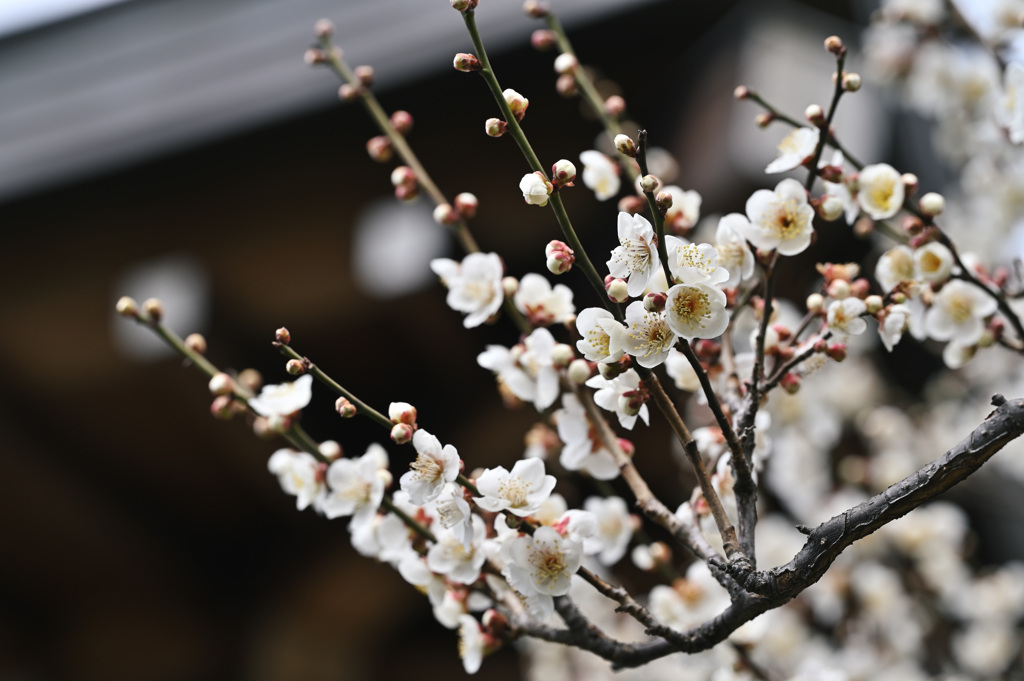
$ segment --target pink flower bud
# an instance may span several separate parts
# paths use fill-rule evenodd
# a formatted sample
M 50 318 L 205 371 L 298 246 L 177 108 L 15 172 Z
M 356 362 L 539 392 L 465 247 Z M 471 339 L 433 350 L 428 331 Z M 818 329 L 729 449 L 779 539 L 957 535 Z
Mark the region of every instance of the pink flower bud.
M 453 64 L 455 69 L 461 72 L 467 72 L 478 71 L 482 69 L 482 65 L 478 58 L 474 55 L 469 53 L 456 53 Z
M 544 18 L 549 14 L 550 9 L 546 3 L 541 0 L 525 0 L 523 6 L 524 12 L 529 16 L 535 18 Z
M 546 268 L 553 274 L 560 275 L 569 271 L 574 263 L 576 257 L 571 253 L 567 253 L 563 251 L 557 251 L 548 255 L 546 259 Z
M 223 372 L 218 372 L 209 381 L 208 387 L 212 395 L 217 396 L 229 395 L 234 392 L 235 384 L 234 380 L 227 374 Z
M 508 126 L 506 122 L 497 118 L 489 118 L 485 123 L 485 131 L 488 136 L 495 137 L 499 137 L 505 134 Z
M 653 292 L 646 295 L 643 300 L 644 309 L 650 312 L 659 312 L 664 309 L 667 299 L 666 293 L 657 292 Z
M 164 314 L 164 309 L 161 301 L 156 298 L 149 298 L 142 303 L 142 314 L 144 319 L 151 322 L 156 323 L 160 322 L 163 318 Z
M 546 51 L 557 45 L 557 39 L 556 35 L 553 31 L 545 29 L 538 29 L 531 34 L 531 45 L 539 51 Z
M 578 91 L 578 87 L 574 76 L 570 74 L 563 74 L 556 79 L 556 91 L 562 96 L 568 98 L 576 95 Z
M 460 217 L 459 213 L 449 204 L 439 204 L 433 211 L 433 217 L 436 222 L 441 225 L 451 225 L 457 223 Z
M 137 302 L 132 298 L 128 296 L 123 296 L 117 301 L 115 308 L 117 313 L 123 317 L 134 318 L 138 316 L 139 312 L 139 307 Z
M 286 345 L 290 344 L 291 340 L 291 336 L 289 330 L 284 327 L 279 327 L 275 332 L 275 342 Z
M 838 362 L 843 361 L 847 355 L 847 346 L 843 343 L 833 343 L 827 345 L 825 352 L 832 359 Z
M 415 427 L 417 418 L 417 409 L 410 404 L 405 402 L 392 402 L 389 406 L 389 418 L 394 424 L 403 423 Z
M 392 172 L 390 178 L 394 187 L 409 186 L 415 186 L 417 181 L 415 173 L 411 167 L 402 165 L 404 166 L 397 166 Z
M 309 48 L 304 53 L 304 61 L 306 65 L 314 65 L 326 63 L 326 56 L 322 50 L 315 48 Z
M 363 91 L 362 87 L 348 83 L 340 85 L 338 92 L 339 99 L 343 101 L 353 101 L 362 95 Z
M 830 53 L 837 56 L 845 50 L 842 39 L 837 36 L 833 35 L 825 39 L 824 44 L 826 50 Z
M 663 215 L 672 207 L 674 200 L 671 193 L 664 191 L 659 191 L 655 198 L 655 202 L 662 215 Z
M 791 373 L 787 373 L 782 378 L 778 384 L 789 394 L 795 394 L 800 390 L 801 380 L 797 374 Z
M 336 401 L 335 406 L 337 413 L 343 418 L 349 418 L 354 417 L 357 413 L 357 409 L 346 397 L 339 397 Z
M 394 425 L 391 430 L 390 437 L 395 443 L 400 445 L 408 443 L 412 438 L 414 430 L 409 424 L 403 423 L 399 423 Z
M 403 136 L 408 134 L 412 129 L 414 122 L 412 115 L 408 112 L 403 110 L 399 110 L 392 113 L 390 117 L 390 122 L 397 132 Z
M 454 207 L 463 218 L 470 219 L 475 217 L 479 204 L 477 197 L 473 194 L 468 192 L 464 192 L 457 195 L 454 200 Z
M 233 405 L 233 400 L 231 396 L 227 395 L 219 395 L 212 402 L 210 408 L 211 415 L 218 420 L 229 420 L 234 416 L 235 412 Z
M 617 119 L 622 116 L 626 108 L 626 102 L 620 95 L 612 95 L 605 100 L 603 106 L 604 111 L 611 119 Z
M 303 375 L 306 371 L 306 365 L 302 360 L 290 359 L 286 364 L 286 372 L 292 375 Z
M 373 67 L 366 65 L 361 65 L 354 68 L 353 71 L 356 77 L 362 86 L 368 88 L 374 84 L 375 74 Z
M 325 39 L 330 37 L 333 35 L 335 28 L 333 23 L 328 19 L 324 18 L 317 21 L 314 26 L 314 35 L 319 39 Z
M 642 212 L 647 204 L 643 198 L 635 195 L 629 195 L 619 200 L 618 208 L 621 212 L 625 212 L 633 215 Z
M 629 298 L 627 282 L 623 279 L 614 278 L 610 283 L 606 284 L 606 291 L 610 300 L 617 303 L 625 302 Z
M 392 157 L 393 153 L 391 141 L 388 137 L 382 135 L 373 137 L 368 140 L 366 144 L 366 149 L 371 159 L 377 162 L 388 162 Z
M 184 339 L 184 345 L 191 350 L 201 355 L 206 353 L 207 345 L 205 338 L 200 334 L 196 333 L 192 333 Z
M 733 95 L 735 99 L 740 100 L 744 100 L 749 98 L 751 94 L 750 90 L 747 86 L 743 85 L 738 85 L 734 90 Z
M 478 3 L 478 0 L 450 0 L 451 6 L 458 11 L 463 12 L 475 9 Z

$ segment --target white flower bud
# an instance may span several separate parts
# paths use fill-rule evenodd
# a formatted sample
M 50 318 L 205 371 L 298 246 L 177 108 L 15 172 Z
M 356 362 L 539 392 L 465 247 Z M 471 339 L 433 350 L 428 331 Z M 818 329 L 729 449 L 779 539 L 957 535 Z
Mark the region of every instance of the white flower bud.
M 343 452 L 339 442 L 332 440 L 325 440 L 318 445 L 318 449 L 321 455 L 328 460 L 332 461 L 341 457 Z
M 562 74 L 570 74 L 575 71 L 578 66 L 578 61 L 576 57 L 569 53 L 562 53 L 554 60 L 554 68 L 557 73 Z
M 234 390 L 234 380 L 227 374 L 223 372 L 217 372 L 210 380 L 208 386 L 211 393 L 216 396 L 231 394 Z
M 620 153 L 629 157 L 636 157 L 636 144 L 628 135 L 622 134 L 617 134 L 614 139 L 614 143 L 616 148 Z
M 443 225 L 450 225 L 456 223 L 459 219 L 459 214 L 448 204 L 440 204 L 433 209 L 433 217 L 436 223 Z
M 844 90 L 850 92 L 855 92 L 860 89 L 862 82 L 861 76 L 857 73 L 844 73 L 842 80 L 842 85 Z
M 397 423 L 392 428 L 390 436 L 393 441 L 397 444 L 406 444 L 412 439 L 413 433 L 413 428 L 409 424 L 403 423 Z
M 561 367 L 567 367 L 576 357 L 575 352 L 572 346 L 565 344 L 559 343 L 554 346 L 551 354 L 552 360 L 555 365 Z
M 628 283 L 623 279 L 614 279 L 606 285 L 606 289 L 609 299 L 618 303 L 625 302 L 628 298 Z
M 389 418 L 394 424 L 403 423 L 413 426 L 416 424 L 417 414 L 416 408 L 410 404 L 405 402 L 392 402 L 389 406 Z
M 825 220 L 829 222 L 835 221 L 844 215 L 844 208 L 843 201 L 835 195 L 828 195 L 821 201 L 818 213 Z
M 123 296 L 116 302 L 116 311 L 119 315 L 127 317 L 137 317 L 139 312 L 139 307 L 137 302 L 132 298 L 128 296 Z
M 546 180 L 542 174 L 538 172 L 526 174 L 521 180 L 519 187 L 527 204 L 532 205 L 545 206 L 548 202 L 549 196 L 553 189 L 552 184 Z
M 501 281 L 502 287 L 505 297 L 512 298 L 518 289 L 519 283 L 515 277 L 511 276 L 505 276 Z
M 566 159 L 561 159 L 552 166 L 552 172 L 553 180 L 558 184 L 564 186 L 570 186 L 575 179 L 576 175 L 576 167 L 572 162 Z
M 511 111 L 517 120 L 522 120 L 529 105 L 529 100 L 519 93 L 511 89 L 507 89 L 502 93 L 505 100 Z
M 864 301 L 865 303 L 867 313 L 873 315 L 877 314 L 884 306 L 884 302 L 881 296 L 877 295 L 871 295 L 866 297 Z
M 478 210 L 479 202 L 477 198 L 474 194 L 467 192 L 463 192 L 455 196 L 454 203 L 454 207 L 462 217 L 469 219 L 473 218 Z
M 640 178 L 640 186 L 644 193 L 653 192 L 659 188 L 661 184 L 659 179 L 653 175 L 646 175 Z
M 945 205 L 945 200 L 942 195 L 934 192 L 928 192 L 921 197 L 919 201 L 919 207 L 922 213 L 930 217 L 937 216 L 943 212 Z
M 592 375 L 592 371 L 589 363 L 583 359 L 574 359 L 569 365 L 567 373 L 570 381 L 577 385 L 581 385 L 587 381 Z
M 829 296 L 835 300 L 842 300 L 851 296 L 851 289 L 850 282 L 843 279 L 834 279 L 828 286 L 827 292 Z
M 815 314 L 821 312 L 824 307 L 825 298 L 819 293 L 811 293 L 806 300 L 806 305 L 807 311 Z

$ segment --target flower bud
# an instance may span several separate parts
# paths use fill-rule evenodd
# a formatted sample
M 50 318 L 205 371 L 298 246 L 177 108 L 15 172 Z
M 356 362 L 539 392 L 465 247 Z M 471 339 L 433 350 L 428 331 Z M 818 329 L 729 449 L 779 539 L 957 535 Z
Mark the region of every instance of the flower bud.
M 755 125 L 760 128 L 766 128 L 774 119 L 774 114 L 767 112 L 761 112 L 756 115 L 754 119 Z
M 314 65 L 326 63 L 327 59 L 325 53 L 321 50 L 317 48 L 309 48 L 304 53 L 304 61 L 306 65 Z
M 288 329 L 284 327 L 281 327 L 276 330 L 275 335 L 275 341 L 282 344 L 287 345 L 291 343 L 291 337 L 290 333 Z
M 826 194 L 818 205 L 818 214 L 825 220 L 829 222 L 835 221 L 844 215 L 844 208 L 842 200 L 835 196 Z
M 391 422 L 396 424 L 400 423 L 404 423 L 415 427 L 417 418 L 417 411 L 415 407 L 406 402 L 392 402 L 389 406 L 389 418 Z
M 517 121 L 521 121 L 525 115 L 529 105 L 529 100 L 516 91 L 509 88 L 503 91 L 503 96 L 509 108 Z
M 332 461 L 341 458 L 343 452 L 339 442 L 332 440 L 325 440 L 318 445 L 318 449 L 321 455 L 329 461 Z
M 576 95 L 578 91 L 577 83 L 573 75 L 569 74 L 562 74 L 556 81 L 556 91 L 562 96 L 566 98 L 572 97 Z
M 837 36 L 833 35 L 826 38 L 824 42 L 825 49 L 830 53 L 837 56 L 843 52 L 844 48 L 843 40 Z
M 615 146 L 618 152 L 628 157 L 635 158 L 637 151 L 636 143 L 627 134 L 619 134 L 615 136 L 614 141 Z
M 655 191 L 659 188 L 661 184 L 658 178 L 653 175 L 645 175 L 640 180 L 640 186 L 645 193 L 650 193 Z
M 457 223 L 460 216 L 456 210 L 449 204 L 440 204 L 435 207 L 433 211 L 433 218 L 439 225 L 451 225 Z
M 740 100 L 744 100 L 750 98 L 751 92 L 747 86 L 743 85 L 738 85 L 734 90 L 733 95 L 735 99 Z
M 659 191 L 655 198 L 655 202 L 660 212 L 664 215 L 672 207 L 674 200 L 671 193 L 664 191 Z
M 835 300 L 842 300 L 851 296 L 851 287 L 850 282 L 844 279 L 834 279 L 829 284 L 827 290 L 828 295 Z
M 207 347 L 206 339 L 200 334 L 196 333 L 192 333 L 184 339 L 184 345 L 191 350 L 201 355 L 205 354 Z
M 231 376 L 223 372 L 218 372 L 209 380 L 208 387 L 212 395 L 217 396 L 228 395 L 234 392 L 235 383 Z
M 811 293 L 806 300 L 806 305 L 807 311 L 814 314 L 818 314 L 824 309 L 825 299 L 820 293 Z
M 850 92 L 856 92 L 861 88 L 862 82 L 861 76 L 858 73 L 852 72 L 850 73 L 844 73 L 842 77 L 842 86 L 845 91 Z
M 642 197 L 635 195 L 624 196 L 619 202 L 618 207 L 619 211 L 628 213 L 632 215 L 642 212 L 647 203 Z
M 525 202 L 529 205 L 533 205 L 544 206 L 548 204 L 549 197 L 553 190 L 553 185 L 547 180 L 543 174 L 538 171 L 524 175 L 519 184 L 519 187 L 522 192 Z
M 625 302 L 628 298 L 628 287 L 627 282 L 623 279 L 613 278 L 610 283 L 606 283 L 606 291 L 610 300 L 617 303 Z
M 400 445 L 408 443 L 412 439 L 413 433 L 413 429 L 409 424 L 403 423 L 399 423 L 394 425 L 391 431 L 390 436 L 393 442 Z
M 823 126 L 825 122 L 825 114 L 821 106 L 817 104 L 812 104 L 805 108 L 804 114 L 805 118 L 813 125 L 819 127 Z
M 554 60 L 554 69 L 556 73 L 564 75 L 566 74 L 573 75 L 579 64 L 577 59 L 572 53 L 562 53 Z
M 469 53 L 457 53 L 454 58 L 453 65 L 456 70 L 462 72 L 467 72 L 478 71 L 482 69 L 482 65 L 478 58 L 474 55 Z
M 470 219 L 475 217 L 479 203 L 477 198 L 474 194 L 467 192 L 462 192 L 454 197 L 454 205 L 455 209 L 463 218 Z
M 626 108 L 626 103 L 623 97 L 616 95 L 611 95 L 604 101 L 603 106 L 604 111 L 611 119 L 617 119 L 622 116 Z
M 266 417 L 258 416 L 253 419 L 252 426 L 253 433 L 259 438 L 264 439 L 268 439 L 277 436 L 270 428 Z
M 357 409 L 346 397 L 339 397 L 336 401 L 335 406 L 337 413 L 343 418 L 349 418 L 354 417 L 357 413 Z
M 533 32 L 531 36 L 531 45 L 539 51 L 546 51 L 557 45 L 557 36 L 553 31 L 545 29 L 540 29 Z
M 921 197 L 919 201 L 919 207 L 922 213 L 929 217 L 937 216 L 943 212 L 945 205 L 944 197 L 940 194 L 933 192 L 928 192 Z
M 270 432 L 279 434 L 287 431 L 291 427 L 292 421 L 289 416 L 278 414 L 274 414 L 266 418 L 267 428 Z
M 884 308 L 884 302 L 881 296 L 875 295 L 869 295 L 864 299 L 867 313 L 872 315 L 876 315 Z
M 847 346 L 843 343 L 833 343 L 827 345 L 825 352 L 832 360 L 839 362 L 845 360 L 847 353 Z
M 853 230 L 854 235 L 863 238 L 871 234 L 874 230 L 874 221 L 870 218 L 865 216 L 865 217 L 860 218 L 854 223 Z
M 352 101 L 363 95 L 363 88 L 354 84 L 344 83 L 339 87 L 338 94 L 339 98 L 343 101 Z
M 624 414 L 628 416 L 633 416 L 637 415 L 644 403 L 643 398 L 639 391 L 630 391 L 620 395 L 618 399 L 618 409 Z
M 514 276 L 506 276 L 501 280 L 503 292 L 506 297 L 510 297 L 514 296 L 518 289 L 519 282 Z
M 369 88 L 374 84 L 375 74 L 373 67 L 368 65 L 361 65 L 356 67 L 352 70 L 362 86 Z
M 587 381 L 592 375 L 592 369 L 590 363 L 583 359 L 575 359 L 569 364 L 567 372 L 568 377 L 571 382 L 577 385 L 581 385 Z
M 529 16 L 535 18 L 544 18 L 549 14 L 550 9 L 546 3 L 539 0 L 525 0 L 523 6 L 524 12 Z
M 478 3 L 478 0 L 450 0 L 451 6 L 458 11 L 463 12 L 475 9 Z
M 388 162 L 392 157 L 393 153 L 391 141 L 388 137 L 382 135 L 370 138 L 366 144 L 366 149 L 371 159 L 377 162 Z
M 573 347 L 567 344 L 559 343 L 554 346 L 551 355 L 554 365 L 561 368 L 567 367 L 576 357 Z
M 779 382 L 779 384 L 788 394 L 795 394 L 800 391 L 801 379 L 797 374 L 791 372 L 784 375 Z
M 497 118 L 489 118 L 485 123 L 485 131 L 488 136 L 495 137 L 499 137 L 505 134 L 508 126 L 506 122 Z
M 211 415 L 218 420 L 229 420 L 235 415 L 234 405 L 234 401 L 230 395 L 218 395 L 212 402 L 210 408 Z
M 558 275 L 563 274 L 569 271 L 574 263 L 576 257 L 570 252 L 556 251 L 547 255 L 546 260 L 546 268 L 553 274 Z
M 161 301 L 156 298 L 149 298 L 142 303 L 142 311 L 144 318 L 148 321 L 156 323 L 162 321 L 164 314 L 164 309 Z
M 576 176 L 576 167 L 572 162 L 566 159 L 561 159 L 552 165 L 552 177 L 553 183 L 557 186 L 572 186 Z
M 404 136 L 410 132 L 414 124 L 414 120 L 412 116 L 409 112 L 402 110 L 397 110 L 391 114 L 390 119 L 391 124 L 399 134 Z
M 118 315 L 130 318 L 134 318 L 138 316 L 139 312 L 139 307 L 137 302 L 132 298 L 128 296 L 122 296 L 117 302 L 115 308 Z
M 906 195 L 909 196 L 915 194 L 919 186 L 919 179 L 914 173 L 903 173 L 901 176 L 901 180 L 904 186 Z
M 260 372 L 252 368 L 248 368 L 241 371 L 236 378 L 236 382 L 247 390 L 254 393 L 260 390 L 263 380 Z
M 411 167 L 402 165 L 395 168 L 392 172 L 390 178 L 394 187 L 411 186 L 415 186 L 417 181 L 415 173 Z
M 286 364 L 286 371 L 291 375 L 303 375 L 306 371 L 306 364 L 302 360 L 290 359 Z
M 651 292 L 646 295 L 643 300 L 644 309 L 649 312 L 659 312 L 664 309 L 667 299 L 667 294 L 660 292 Z
M 314 26 L 314 35 L 319 39 L 325 39 L 330 37 L 333 35 L 335 28 L 333 23 L 328 19 L 324 18 L 317 21 Z
M 506 637 L 509 627 L 508 619 L 500 612 L 493 608 L 489 608 L 482 617 L 481 623 L 493 639 L 500 641 Z

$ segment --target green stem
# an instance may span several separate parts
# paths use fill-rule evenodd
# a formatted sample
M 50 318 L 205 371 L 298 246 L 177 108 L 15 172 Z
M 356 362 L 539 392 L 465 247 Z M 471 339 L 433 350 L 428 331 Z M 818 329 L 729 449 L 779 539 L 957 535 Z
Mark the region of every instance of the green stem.
M 643 191 L 651 211 L 657 238 L 657 248 L 666 280 L 666 287 L 673 287 L 673 279 L 668 259 L 667 248 L 665 236 L 665 227 L 664 216 L 658 206 L 653 192 Z M 648 168 L 646 160 L 647 130 L 640 130 L 638 134 L 636 159 L 643 177 L 648 174 Z

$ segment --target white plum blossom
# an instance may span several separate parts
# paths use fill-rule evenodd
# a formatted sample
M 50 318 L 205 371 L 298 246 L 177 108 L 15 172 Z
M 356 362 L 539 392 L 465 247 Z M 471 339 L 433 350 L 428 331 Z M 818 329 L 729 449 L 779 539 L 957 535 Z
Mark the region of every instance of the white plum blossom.
M 539 595 L 552 597 L 564 595 L 569 592 L 572 576 L 580 566 L 583 553 L 581 543 L 560 535 L 553 527 L 538 527 L 533 535 L 522 535 L 506 542 L 502 550 L 506 563 L 506 569 L 511 576 L 509 581 L 517 591 L 527 596 L 531 591 Z
M 798 167 L 813 157 L 820 137 L 820 132 L 818 128 L 801 127 L 793 130 L 784 137 L 778 146 L 778 157 L 766 167 L 765 172 L 770 174 L 789 171 Z
M 603 363 L 612 363 L 618 361 L 624 353 L 623 345 L 625 333 L 625 327 L 607 310 L 603 308 L 586 308 L 580 312 L 576 319 L 576 326 L 582 338 L 576 344 L 577 349 L 589 361 Z
M 596 521 L 596 531 L 593 536 L 584 541 L 584 550 L 588 555 L 597 553 L 600 564 L 607 566 L 614 565 L 624 556 L 633 534 L 633 522 L 626 503 L 621 497 L 589 497 L 584 502 L 584 510 L 594 514 Z
M 883 291 L 888 292 L 904 281 L 915 281 L 917 276 L 914 253 L 908 246 L 898 245 L 885 253 L 880 257 L 875 269 L 875 277 Z
M 729 280 L 729 272 L 717 264 L 718 254 L 714 246 L 706 243 L 698 244 L 690 243 L 679 237 L 668 235 L 666 239 L 666 255 L 674 283 L 683 283 L 687 284 L 702 283 L 713 285 L 722 283 Z
M 485 653 L 486 639 L 478 622 L 472 615 L 464 614 L 459 619 L 459 637 L 458 650 L 466 673 L 471 675 L 479 671 Z
M 701 385 L 700 380 L 687 357 L 680 351 L 673 349 L 669 354 L 665 362 L 665 369 L 677 388 L 689 392 L 695 392 L 701 389 Z
M 643 293 L 651 276 L 660 268 L 660 261 L 657 249 L 655 233 L 650 223 L 640 215 L 632 215 L 622 211 L 618 214 L 617 229 L 620 245 L 611 252 L 611 258 L 607 263 L 611 276 L 618 278 L 627 279 L 627 291 L 630 296 L 637 296 Z
M 867 325 L 865 320 L 859 316 L 866 312 L 866 303 L 859 298 L 851 296 L 840 300 L 834 300 L 829 306 L 827 313 L 827 319 L 830 330 L 840 336 L 857 335 L 863 333 Z
M 445 528 L 435 533 L 437 540 L 427 552 L 427 566 L 435 573 L 444 575 L 451 581 L 462 584 L 471 584 L 477 581 L 486 556 L 483 545 L 486 534 L 486 525 L 480 516 L 474 515 L 472 519 L 472 533 L 468 544 L 464 543 L 462 538 L 452 531 Z
M 859 173 L 857 200 L 860 206 L 871 218 L 876 220 L 885 219 L 893 216 L 902 208 L 905 192 L 902 178 L 899 172 L 889 165 L 883 163 L 865 166 Z
M 584 167 L 582 173 L 582 180 L 585 186 L 592 190 L 599 201 L 603 201 L 613 197 L 618 193 L 621 185 L 618 165 L 604 154 L 593 149 L 580 153 L 580 160 Z
M 672 586 L 658 585 L 651 589 L 649 607 L 652 614 L 662 623 L 677 630 L 684 631 L 710 620 L 722 612 L 731 602 L 727 591 L 714 579 L 706 563 L 698 561 L 690 565 L 686 573 L 686 578 L 678 580 Z
M 330 491 L 317 506 L 330 519 L 352 515 L 350 527 L 357 527 L 369 521 L 376 513 L 382 501 L 386 484 L 380 473 L 382 454 L 386 463 L 386 451 L 378 444 L 372 444 L 364 455 L 358 459 L 340 458 L 330 464 L 326 476 Z
M 628 306 L 625 313 L 627 330 L 625 351 L 634 357 L 641 366 L 652 368 L 664 362 L 678 338 L 666 320 L 665 314 L 661 312 L 650 312 L 645 309 L 642 301 L 635 301 Z
M 493 512 L 506 511 L 521 517 L 526 517 L 537 511 L 542 503 L 551 493 L 556 483 L 554 476 L 546 475 L 544 462 L 536 457 L 517 461 L 511 472 L 501 466 L 491 469 L 487 469 L 477 478 L 476 487 L 482 496 L 475 499 L 476 504 L 485 510 Z
M 713 264 L 723 268 L 729 272 L 729 278 L 717 284 L 726 289 L 737 287 L 740 282 L 750 279 L 754 274 L 755 259 L 744 236 L 751 228 L 749 221 L 746 216 L 737 213 L 733 213 L 722 217 L 719 221 L 715 237 L 715 247 L 717 258 Z
M 451 445 L 442 446 L 437 437 L 422 429 L 418 429 L 413 435 L 412 443 L 417 453 L 417 459 L 410 465 L 410 469 L 400 477 L 400 486 L 408 495 L 412 504 L 422 505 L 439 497 L 445 484 L 455 481 L 459 474 L 461 461 L 455 447 Z
M 541 175 L 535 172 L 524 175 L 520 182 L 519 187 L 522 192 L 525 202 L 530 205 L 546 206 L 552 191 L 552 185 Z
M 684 232 L 697 224 L 700 217 L 700 210 L 702 203 L 702 196 L 696 190 L 683 190 L 680 186 L 670 185 L 659 189 L 660 192 L 668 193 L 673 199 L 672 204 L 665 214 L 665 222 L 666 228 L 680 232 Z
M 641 390 L 641 379 L 635 370 L 630 369 L 609 380 L 598 374 L 590 378 L 586 383 L 587 387 L 595 388 L 594 402 L 603 409 L 616 413 L 621 427 L 632 430 L 638 418 L 642 419 L 645 424 L 649 424 L 649 410 L 647 404 L 642 402 L 637 410 L 623 408 L 633 399 L 639 400 L 639 394 Z
M 538 411 L 544 410 L 556 400 L 560 391 L 558 370 L 554 364 L 553 354 L 556 344 L 554 338 L 546 328 L 539 328 L 534 330 L 514 352 L 501 346 L 491 345 L 477 357 L 478 364 L 497 373 L 500 379 L 517 398 L 534 404 Z
M 258 396 L 249 400 L 249 406 L 260 415 L 265 417 L 278 416 L 288 416 L 300 410 L 309 404 L 312 396 L 312 387 L 313 375 L 305 374 L 292 382 L 280 384 L 264 386 Z
M 883 344 L 887 351 L 891 352 L 895 346 L 901 340 L 903 332 L 907 327 L 909 322 L 910 310 L 908 306 L 901 304 L 889 306 L 885 311 L 885 316 L 880 320 L 878 329 L 880 337 Z
M 430 264 L 432 271 L 440 277 L 449 290 L 446 301 L 450 308 L 467 315 L 463 321 L 465 328 L 472 328 L 480 325 L 497 312 L 503 302 L 504 296 L 502 285 L 503 269 L 501 258 L 495 253 L 470 253 L 460 263 L 446 258 L 433 259 Z
M 947 283 L 934 296 L 932 303 L 925 316 L 925 325 L 928 335 L 935 340 L 944 341 L 952 341 L 963 346 L 974 345 L 980 340 L 985 328 L 984 319 L 997 311 L 997 302 L 976 285 L 955 278 Z
M 452 531 L 463 544 L 468 547 L 472 537 L 473 527 L 472 520 L 473 516 L 468 502 L 465 498 L 462 486 L 456 483 L 446 483 L 439 497 L 433 501 L 433 510 L 442 527 Z
M 563 322 L 574 314 L 573 291 L 563 284 L 558 284 L 553 287 L 544 276 L 530 272 L 522 277 L 513 299 L 516 308 L 534 325 L 540 326 Z
M 709 339 L 722 335 L 729 323 L 730 318 L 726 309 L 727 297 L 721 289 L 702 283 L 678 284 L 668 289 L 665 310 L 665 318 L 671 331 L 681 337 L 688 339 L 700 338 Z
M 277 477 L 283 491 L 296 496 L 296 503 L 298 510 L 303 510 L 321 498 L 325 492 L 321 472 L 317 460 L 310 454 L 306 452 L 300 452 L 287 448 L 283 448 L 274 452 L 268 462 L 268 470 Z
M 808 204 L 806 191 L 799 182 L 790 177 L 781 181 L 774 190 L 756 190 L 746 202 L 746 213 L 751 226 L 736 225 L 745 231 L 744 236 L 759 249 L 766 251 L 777 250 L 781 255 L 788 256 L 800 253 L 810 245 L 813 232 L 814 209 Z
M 1013 60 L 1006 67 L 1004 77 L 1005 81 L 1001 101 L 997 104 L 995 112 L 998 123 L 1007 130 L 1010 141 L 1014 144 L 1024 143 L 1024 65 Z
M 953 253 L 944 245 L 937 242 L 930 242 L 917 249 L 914 253 L 915 272 L 919 280 L 934 284 L 939 284 L 948 280 L 952 273 L 954 262 Z
M 612 454 L 598 439 L 582 405 L 574 394 L 566 393 L 562 398 L 563 408 L 555 412 L 558 436 L 564 444 L 559 459 L 560 464 L 568 471 L 583 471 L 598 480 L 610 480 L 619 476 L 619 468 Z

